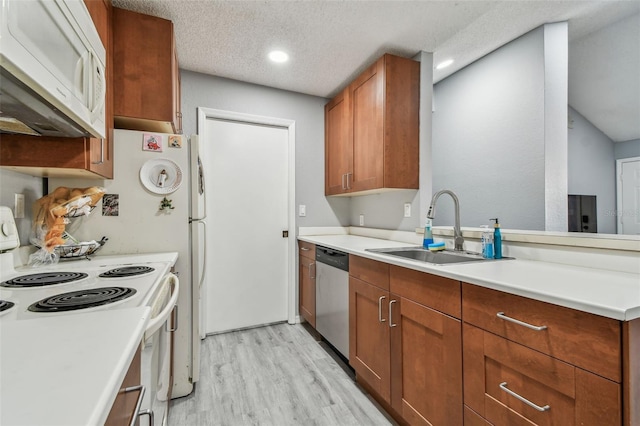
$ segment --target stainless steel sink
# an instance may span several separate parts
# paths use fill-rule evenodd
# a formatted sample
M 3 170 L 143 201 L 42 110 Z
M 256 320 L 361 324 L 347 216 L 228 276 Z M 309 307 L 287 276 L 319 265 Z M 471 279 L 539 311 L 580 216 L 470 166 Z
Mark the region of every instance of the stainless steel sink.
M 382 254 L 400 257 L 438 265 L 442 265 L 458 263 L 494 261 L 497 259 L 487 259 L 482 257 L 479 253 L 460 251 L 447 250 L 434 252 L 419 246 L 412 247 L 391 248 L 373 249 L 366 249 L 366 251 L 374 252 Z M 502 258 L 506 260 L 511 258 Z

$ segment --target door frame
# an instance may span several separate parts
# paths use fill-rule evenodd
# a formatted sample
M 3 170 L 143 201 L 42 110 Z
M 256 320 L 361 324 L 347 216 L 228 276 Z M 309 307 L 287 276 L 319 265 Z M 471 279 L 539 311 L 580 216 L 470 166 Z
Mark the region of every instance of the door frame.
M 622 184 L 621 180 L 622 174 L 622 167 L 623 163 L 628 163 L 633 162 L 640 161 L 640 157 L 628 157 L 630 158 L 617 159 L 616 162 L 616 227 L 617 225 L 616 233 L 621 235 L 622 231 L 622 218 L 623 212 L 622 207 Z
M 287 292 L 288 296 L 287 307 L 287 322 L 293 325 L 296 321 L 296 268 L 295 256 L 296 252 L 295 241 L 296 218 L 295 213 L 295 120 L 256 115 L 231 111 L 202 107 L 197 107 L 197 127 L 201 143 L 206 139 L 206 128 L 205 124 L 207 119 L 217 119 L 249 124 L 267 125 L 286 129 L 288 133 L 288 203 L 287 210 L 288 214 L 287 223 L 289 233 L 287 246 L 288 252 L 286 256 L 287 262 Z

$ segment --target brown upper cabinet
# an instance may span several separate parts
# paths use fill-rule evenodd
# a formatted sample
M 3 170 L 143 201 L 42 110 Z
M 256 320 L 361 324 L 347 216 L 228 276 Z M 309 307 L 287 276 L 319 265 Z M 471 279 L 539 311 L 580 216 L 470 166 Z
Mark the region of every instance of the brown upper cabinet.
M 116 128 L 171 133 L 182 133 L 182 117 L 180 109 L 180 79 L 173 26 L 171 21 L 118 8 L 113 8 L 114 84 L 114 111 Z
M 420 63 L 413 60 L 386 54 L 366 70 L 325 106 L 325 195 L 359 195 L 393 189 L 418 189 L 419 171 L 419 119 Z
M 0 167 L 22 173 L 44 177 L 76 177 L 102 179 L 113 179 L 113 56 L 111 22 L 113 9 L 109 0 L 85 0 L 85 4 L 91 16 L 106 51 L 106 64 L 105 71 L 106 85 L 105 112 L 106 134 L 104 139 L 91 137 L 73 138 L 3 134 L 0 137 L 3 141 L 0 145 Z

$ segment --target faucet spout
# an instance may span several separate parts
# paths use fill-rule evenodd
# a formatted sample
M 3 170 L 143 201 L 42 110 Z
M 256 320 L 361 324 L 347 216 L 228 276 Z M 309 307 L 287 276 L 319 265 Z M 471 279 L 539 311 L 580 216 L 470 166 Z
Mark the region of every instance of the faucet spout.
M 447 189 L 436 192 L 433 196 L 427 214 L 427 218 L 433 219 L 435 215 L 435 209 L 436 203 L 438 199 L 442 194 L 446 194 L 450 195 L 454 202 L 455 213 L 454 232 L 454 251 L 463 251 L 464 239 L 461 232 L 460 223 L 460 217 L 459 200 L 455 193 Z

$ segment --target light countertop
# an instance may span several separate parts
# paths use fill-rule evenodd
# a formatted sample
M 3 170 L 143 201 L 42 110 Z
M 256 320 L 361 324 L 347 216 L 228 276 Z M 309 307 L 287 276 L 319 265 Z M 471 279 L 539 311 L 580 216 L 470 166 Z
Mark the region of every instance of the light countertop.
M 106 419 L 142 337 L 149 318 L 149 307 L 108 310 L 18 321 L 0 322 L 0 425 L 102 425 Z
M 350 235 L 319 235 L 315 236 L 298 236 L 300 240 L 335 249 L 360 256 L 489 288 L 619 320 L 626 321 L 640 318 L 640 278 L 638 274 L 611 271 L 546 262 L 517 259 L 460 264 L 436 265 L 368 251 L 365 249 L 403 247 L 413 246 L 408 243 Z

